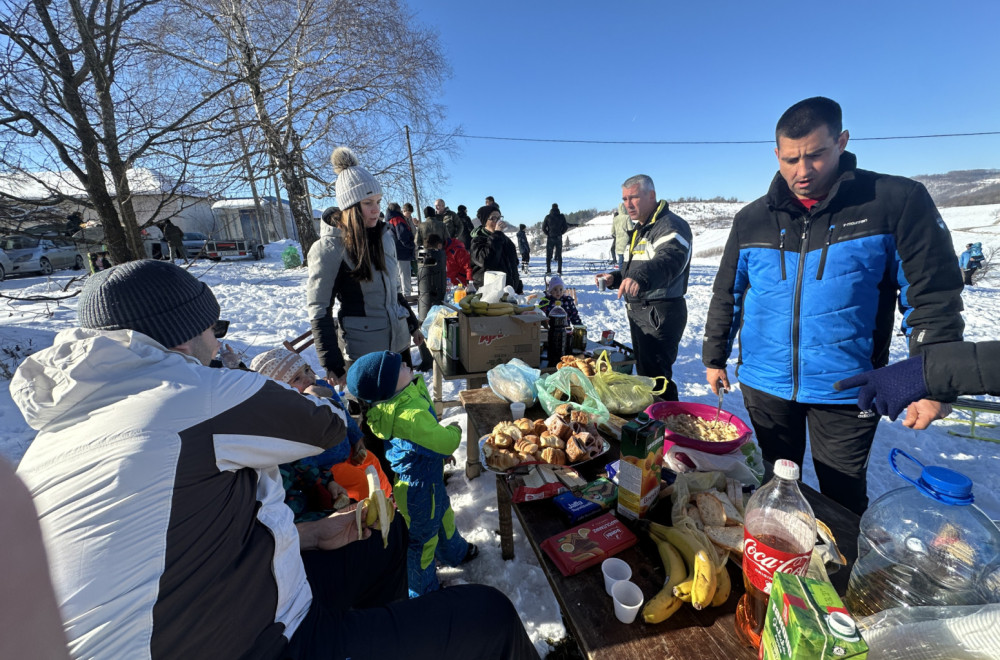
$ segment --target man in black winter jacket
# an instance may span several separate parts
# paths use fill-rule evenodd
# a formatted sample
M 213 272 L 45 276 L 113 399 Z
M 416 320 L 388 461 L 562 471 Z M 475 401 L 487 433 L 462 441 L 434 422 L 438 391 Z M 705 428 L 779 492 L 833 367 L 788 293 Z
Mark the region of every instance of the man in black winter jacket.
M 542 229 L 546 237 L 546 275 L 551 275 L 551 263 L 554 258 L 557 263 L 558 273 L 562 275 L 562 252 L 563 236 L 569 227 L 564 215 L 560 211 L 557 204 L 553 202 L 550 212 L 544 219 Z
M 474 230 L 472 238 L 472 248 L 470 252 L 474 283 L 477 288 L 482 288 L 486 271 L 499 271 L 506 273 L 506 283 L 512 286 L 518 294 L 523 293 L 523 286 L 519 276 L 516 251 L 513 243 L 504 233 L 505 226 L 500 212 L 488 206 L 483 206 L 477 212 L 477 217 L 483 224 Z
M 846 151 L 849 134 L 843 129 L 840 105 L 829 99 L 817 96 L 792 105 L 777 122 L 776 137 L 779 169 L 767 194 L 736 214 L 719 268 L 706 321 L 702 356 L 711 390 L 730 387 L 726 367 L 738 334 L 737 369 L 743 398 L 765 460 L 789 459 L 801 464 L 805 453 L 806 431 L 821 492 L 860 515 L 868 507 L 866 466 L 879 419 L 875 411 L 857 409 L 855 390 L 836 391 L 833 383 L 887 364 L 897 304 L 912 355 L 918 355 L 926 345 L 962 339 L 961 276 L 948 230 L 924 186 L 912 180 L 858 169 L 856 156 Z M 925 399 L 912 404 L 911 415 L 935 417 L 943 404 Z
M 688 283 L 692 241 L 691 231 L 686 221 L 670 211 L 666 201 L 657 201 L 654 184 L 649 176 L 641 174 L 629 178 L 622 185 L 622 198 L 629 216 L 635 222 L 623 269 L 595 276 L 597 283 L 603 280 L 608 287 L 619 290 L 619 298 L 625 298 L 638 374 L 649 377 L 666 377 L 670 382 L 663 396 L 668 400 L 678 400 L 678 388 L 672 377 L 672 368 L 687 321 L 687 309 L 684 297 Z

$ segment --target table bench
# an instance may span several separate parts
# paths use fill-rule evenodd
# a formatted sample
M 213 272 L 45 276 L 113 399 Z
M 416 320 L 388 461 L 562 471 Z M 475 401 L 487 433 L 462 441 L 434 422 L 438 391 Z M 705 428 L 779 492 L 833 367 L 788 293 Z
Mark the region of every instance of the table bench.
M 955 431 L 949 430 L 949 434 L 957 436 L 1000 443 L 1000 438 L 976 434 L 976 428 L 996 428 L 997 424 L 978 421 L 977 417 L 979 413 L 1000 414 L 1000 402 L 989 400 L 985 400 L 968 397 L 960 397 L 951 405 L 955 409 L 969 411 L 970 419 L 964 419 L 956 417 L 948 419 L 971 426 L 968 433 L 959 433 Z
M 757 652 L 742 645 L 735 632 L 734 617 L 737 602 L 744 592 L 740 565 L 730 561 L 728 568 L 733 585 L 732 595 L 724 605 L 699 611 L 685 605 L 668 620 L 659 624 L 647 624 L 639 618 L 631 625 L 620 624 L 613 615 L 611 599 L 606 595 L 600 567 L 593 567 L 574 576 L 564 577 L 540 547 L 541 541 L 572 527 L 550 500 L 512 504 L 506 476 L 497 474 L 498 513 L 500 517 L 501 549 L 505 559 L 513 557 L 512 512 L 516 514 L 525 535 L 535 553 L 559 603 L 567 626 L 586 658 L 614 660 L 691 659 L 729 660 L 754 660 Z M 835 534 L 840 550 L 848 560 L 848 565 L 830 576 L 839 594 L 845 594 L 850 569 L 856 557 L 859 517 L 802 483 L 803 493 L 810 502 L 817 517 L 825 522 Z M 616 555 L 633 567 L 633 580 L 642 590 L 647 600 L 657 593 L 665 580 L 664 570 L 653 542 L 640 531 L 638 544 Z M 474 444 L 498 422 L 510 418 L 506 403 L 488 390 L 462 392 L 460 396 L 468 413 L 468 443 Z M 595 461 L 588 471 L 581 467 L 582 476 L 591 480 L 602 466 L 618 457 L 618 442 L 612 442 L 609 452 Z M 660 504 L 653 517 L 669 516 L 669 505 Z

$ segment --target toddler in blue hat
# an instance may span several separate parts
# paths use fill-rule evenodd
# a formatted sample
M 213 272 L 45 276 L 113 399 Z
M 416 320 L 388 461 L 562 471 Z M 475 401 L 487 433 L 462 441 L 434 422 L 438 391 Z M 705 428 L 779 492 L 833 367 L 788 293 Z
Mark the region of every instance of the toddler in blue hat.
M 408 583 L 410 598 L 439 589 L 435 568 L 435 559 L 454 567 L 478 556 L 478 548 L 464 539 L 457 529 L 443 477 L 443 466 L 460 444 L 462 430 L 456 425 L 442 426 L 437 419 L 432 400 L 422 377 L 415 377 L 398 353 L 384 351 L 365 355 L 354 362 L 347 373 L 347 388 L 354 396 L 370 404 L 366 419 L 373 433 L 381 439 L 390 441 L 391 447 L 386 454 L 398 478 L 394 486 L 395 501 L 409 528 Z

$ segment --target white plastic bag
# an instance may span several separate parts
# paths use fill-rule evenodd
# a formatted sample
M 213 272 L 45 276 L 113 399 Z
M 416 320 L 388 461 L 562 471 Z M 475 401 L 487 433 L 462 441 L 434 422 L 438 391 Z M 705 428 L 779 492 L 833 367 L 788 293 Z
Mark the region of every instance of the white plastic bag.
M 479 291 L 482 301 L 489 303 L 499 302 L 503 295 L 506 282 L 506 274 L 500 271 L 486 271 L 484 274 L 483 285 Z
M 869 648 L 869 658 L 883 660 L 987 660 L 1000 658 L 1000 604 L 942 607 L 930 606 L 892 608 L 858 620 L 859 629 Z
M 435 351 L 439 351 L 444 350 L 444 322 L 446 318 L 455 316 L 458 314 L 447 307 L 439 305 L 435 305 L 429 310 L 421 327 L 421 331 L 425 338 L 426 343 L 429 349 Z
M 487 372 L 488 383 L 495 394 L 511 402 L 523 402 L 527 408 L 533 406 L 537 398 L 536 384 L 541 372 L 537 369 L 531 367 L 517 357 L 504 364 L 498 365 Z

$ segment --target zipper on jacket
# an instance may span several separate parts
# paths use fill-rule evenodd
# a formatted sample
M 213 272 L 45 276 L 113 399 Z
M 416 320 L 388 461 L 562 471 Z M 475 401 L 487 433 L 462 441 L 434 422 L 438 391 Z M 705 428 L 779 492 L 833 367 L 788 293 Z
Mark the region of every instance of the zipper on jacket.
M 821 280 L 824 272 L 828 249 L 831 243 L 832 237 L 835 227 L 835 225 L 830 225 L 827 234 L 826 240 L 822 251 L 819 265 L 816 277 L 817 280 Z
M 793 302 L 792 349 L 793 388 L 791 398 L 794 402 L 796 398 L 799 382 L 799 339 L 800 325 L 799 320 L 801 309 L 802 284 L 805 259 L 807 253 L 809 228 L 811 217 L 807 215 L 804 218 L 804 225 L 802 233 Z
M 786 234 L 786 229 L 782 228 L 780 232 L 779 251 L 781 277 L 782 281 L 787 279 L 784 255 L 784 250 Z

